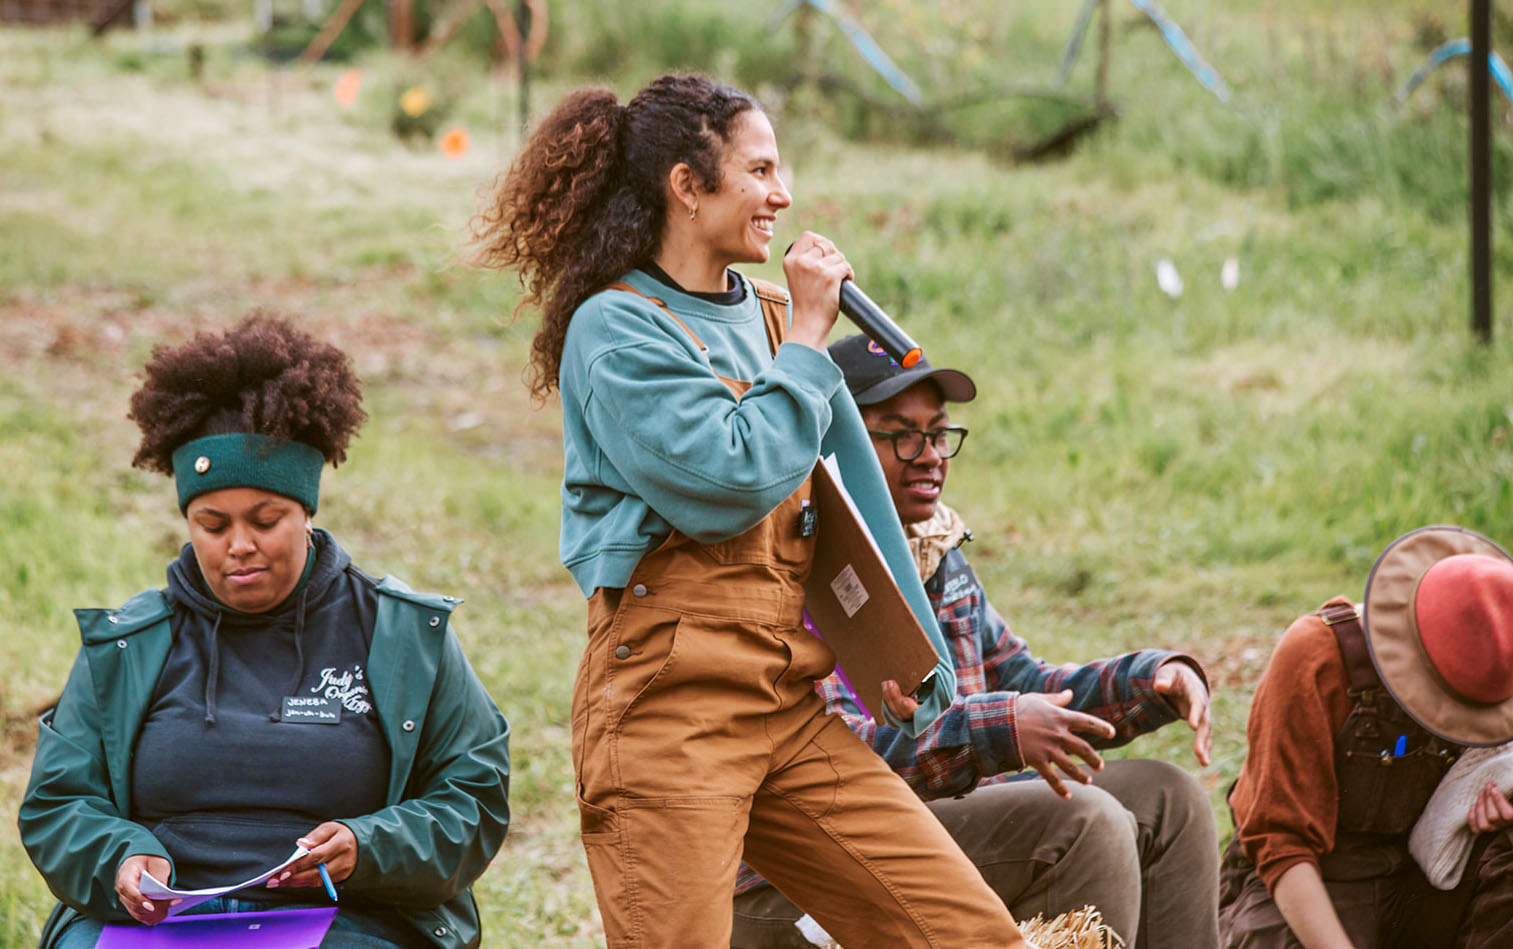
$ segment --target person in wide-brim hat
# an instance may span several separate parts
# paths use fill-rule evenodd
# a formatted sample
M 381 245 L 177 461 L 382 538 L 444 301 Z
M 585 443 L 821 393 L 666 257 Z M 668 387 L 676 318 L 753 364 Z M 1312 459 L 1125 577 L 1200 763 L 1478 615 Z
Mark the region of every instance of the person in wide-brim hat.
M 1437 877 L 1438 890 L 1408 851 L 1410 833 L 1456 761 L 1469 746 L 1496 745 L 1513 739 L 1513 557 L 1489 538 L 1456 526 L 1429 526 L 1406 533 L 1387 545 L 1369 576 L 1362 606 L 1338 596 L 1294 623 L 1280 640 L 1256 690 L 1247 727 L 1249 753 L 1229 797 L 1236 828 L 1221 870 L 1221 946 L 1231 947 L 1323 946 L 1495 947 L 1513 945 L 1513 878 L 1499 868 L 1513 863 L 1513 806 L 1495 786 L 1484 787 L 1469 810 L 1452 816 L 1481 839 L 1459 884 Z

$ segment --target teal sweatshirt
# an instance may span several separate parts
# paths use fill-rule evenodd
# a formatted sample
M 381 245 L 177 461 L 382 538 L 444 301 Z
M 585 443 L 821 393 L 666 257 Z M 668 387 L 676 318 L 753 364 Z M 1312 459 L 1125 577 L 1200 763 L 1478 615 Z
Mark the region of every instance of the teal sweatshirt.
M 637 563 L 676 529 L 701 543 L 715 543 L 740 534 L 763 519 L 802 484 L 822 454 L 836 454 L 844 480 L 878 542 L 901 589 L 941 656 L 949 655 L 913 562 L 864 425 L 839 370 L 823 351 L 788 342 L 771 356 L 759 302 L 749 282 L 741 303 L 722 306 L 679 292 L 636 270 L 624 280 L 647 295 L 661 299 L 708 348 L 707 352 L 663 310 L 637 294 L 612 290 L 592 296 L 575 311 L 566 336 L 559 379 L 563 410 L 564 468 L 560 556 L 586 597 L 599 587 L 624 587 Z M 942 661 L 911 725 L 922 731 L 949 705 L 956 688 L 950 664 Z M 739 401 L 716 375 L 754 383 Z

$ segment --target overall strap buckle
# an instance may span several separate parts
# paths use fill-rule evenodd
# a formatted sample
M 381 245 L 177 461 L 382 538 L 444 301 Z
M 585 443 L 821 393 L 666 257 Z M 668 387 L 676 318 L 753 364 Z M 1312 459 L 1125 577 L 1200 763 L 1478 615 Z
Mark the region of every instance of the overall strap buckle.
M 1317 615 L 1328 625 L 1334 635 L 1346 667 L 1349 684 L 1349 690 L 1353 693 L 1380 688 L 1381 682 L 1371 658 L 1364 631 L 1354 606 L 1348 603 L 1329 605 L 1318 611 Z

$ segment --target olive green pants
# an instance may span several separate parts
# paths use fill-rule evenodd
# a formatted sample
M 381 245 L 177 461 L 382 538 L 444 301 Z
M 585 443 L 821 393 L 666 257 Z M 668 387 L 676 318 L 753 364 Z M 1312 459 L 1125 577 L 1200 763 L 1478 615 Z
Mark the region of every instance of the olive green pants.
M 1059 799 L 1038 776 L 980 788 L 960 798 L 927 802 L 928 809 L 956 841 L 1016 919 L 1055 915 L 1092 904 L 1129 946 L 1156 949 L 1212 949 L 1217 943 L 1217 841 L 1210 801 L 1189 773 L 1162 761 L 1136 760 L 1109 762 L 1089 786 L 1070 784 L 1072 800 Z M 801 912 L 781 891 L 769 885 L 736 897 L 732 946 L 743 949 L 804 949 L 809 946 L 794 925 Z

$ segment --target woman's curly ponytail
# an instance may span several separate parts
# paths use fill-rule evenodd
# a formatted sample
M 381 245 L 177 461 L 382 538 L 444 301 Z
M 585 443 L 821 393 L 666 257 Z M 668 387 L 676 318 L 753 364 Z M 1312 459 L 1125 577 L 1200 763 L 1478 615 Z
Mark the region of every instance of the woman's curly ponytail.
M 700 76 L 666 75 L 650 83 L 623 107 L 609 89 L 574 91 L 541 121 L 509 169 L 497 179 L 492 199 L 472 221 L 476 263 L 486 267 L 516 270 L 527 295 L 519 306 L 542 308 L 542 323 L 532 342 L 529 383 L 533 395 L 542 400 L 557 386 L 564 340 L 573 311 L 589 296 L 653 257 L 660 244 L 667 211 L 665 190 L 668 173 L 680 161 L 688 164 L 704 189 L 713 192 L 719 185 L 719 162 L 736 116 L 758 106 L 749 95 Z

